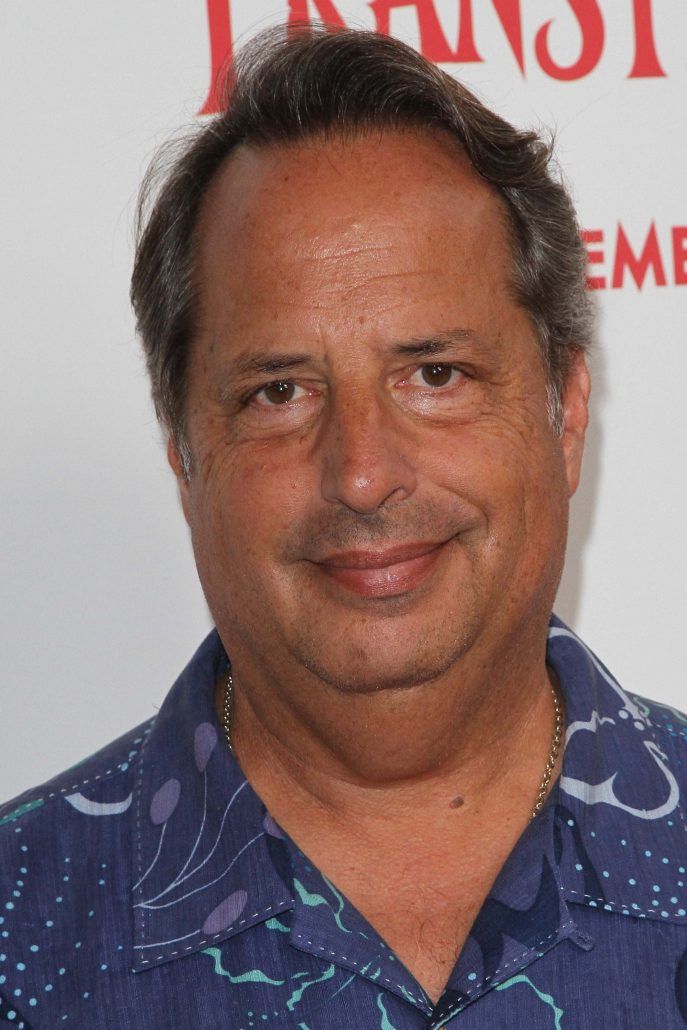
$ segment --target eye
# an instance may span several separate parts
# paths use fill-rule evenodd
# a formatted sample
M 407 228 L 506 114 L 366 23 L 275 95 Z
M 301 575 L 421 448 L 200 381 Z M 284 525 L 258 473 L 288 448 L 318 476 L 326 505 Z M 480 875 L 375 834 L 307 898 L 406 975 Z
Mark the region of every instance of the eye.
M 294 383 L 289 381 L 274 381 L 261 388 L 253 394 L 251 399 L 256 403 L 270 406 L 283 405 L 295 399 L 300 395 L 296 392 L 299 390 L 304 393 L 303 389 L 299 387 Z
M 444 363 L 435 363 L 421 365 L 411 377 L 411 381 L 419 374 L 422 380 L 422 385 L 426 385 L 437 388 L 446 386 L 453 382 L 462 374 L 456 366 Z

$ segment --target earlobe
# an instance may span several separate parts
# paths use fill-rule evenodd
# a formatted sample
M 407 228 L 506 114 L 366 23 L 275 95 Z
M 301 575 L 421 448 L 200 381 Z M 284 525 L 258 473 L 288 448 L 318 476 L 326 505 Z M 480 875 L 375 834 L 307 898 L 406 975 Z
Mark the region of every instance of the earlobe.
M 583 353 L 579 351 L 575 356 L 567 378 L 563 393 L 563 434 L 562 439 L 568 484 L 569 496 L 574 494 L 579 484 L 586 430 L 589 416 L 588 406 L 591 389 L 591 379 Z
M 177 448 L 171 436 L 168 436 L 167 443 L 167 458 L 176 478 L 182 507 L 187 524 L 191 526 L 190 513 L 190 504 L 188 480 L 184 470 L 183 464 Z

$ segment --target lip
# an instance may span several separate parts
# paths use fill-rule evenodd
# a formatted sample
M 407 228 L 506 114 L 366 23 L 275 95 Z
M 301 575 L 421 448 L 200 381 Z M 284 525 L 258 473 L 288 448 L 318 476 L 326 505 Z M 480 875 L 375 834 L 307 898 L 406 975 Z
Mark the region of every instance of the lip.
M 418 586 L 434 566 L 447 541 L 434 541 L 402 545 L 382 551 L 351 551 L 332 554 L 315 563 L 329 578 L 363 597 L 390 597 L 406 593 Z

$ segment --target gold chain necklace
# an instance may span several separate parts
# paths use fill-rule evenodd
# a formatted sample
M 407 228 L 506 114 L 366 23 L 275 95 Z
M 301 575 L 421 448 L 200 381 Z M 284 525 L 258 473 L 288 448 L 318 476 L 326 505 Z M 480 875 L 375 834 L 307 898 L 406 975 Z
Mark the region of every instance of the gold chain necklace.
M 555 725 L 553 739 L 542 782 L 538 792 L 534 807 L 531 816 L 531 820 L 535 817 L 543 805 L 552 773 L 555 765 L 563 733 L 563 718 L 562 707 L 555 690 L 551 684 L 551 689 L 555 710 Z M 233 753 L 231 738 L 233 687 L 233 680 L 230 673 L 225 686 L 223 704 L 223 726 L 229 750 Z

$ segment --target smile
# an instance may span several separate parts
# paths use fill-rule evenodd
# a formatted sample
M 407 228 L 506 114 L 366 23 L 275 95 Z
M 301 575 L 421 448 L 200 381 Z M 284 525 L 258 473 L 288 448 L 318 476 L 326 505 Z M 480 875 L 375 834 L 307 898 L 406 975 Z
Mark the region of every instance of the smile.
M 331 555 L 315 564 L 331 579 L 362 597 L 376 598 L 397 596 L 408 592 L 417 587 L 435 565 L 447 541 L 399 546 L 385 551 L 353 551 Z

